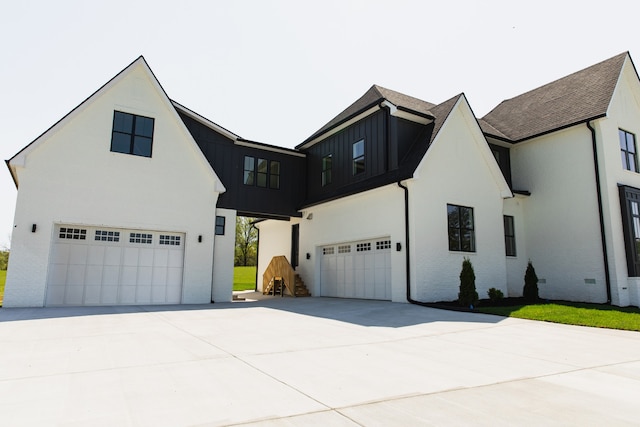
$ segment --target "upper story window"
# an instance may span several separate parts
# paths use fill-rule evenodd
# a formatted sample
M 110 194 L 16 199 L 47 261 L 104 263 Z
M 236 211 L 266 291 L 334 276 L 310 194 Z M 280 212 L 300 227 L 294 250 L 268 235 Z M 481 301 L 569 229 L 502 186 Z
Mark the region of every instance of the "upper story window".
M 151 157 L 152 153 L 154 122 L 154 118 L 145 117 L 132 114 L 114 111 L 113 125 L 111 145 L 111 151 L 116 152 L 147 157 Z
M 353 159 L 353 175 L 356 175 L 365 172 L 365 152 L 364 139 L 354 142 L 352 147 Z
M 322 158 L 322 176 L 321 174 L 322 187 L 331 184 L 332 180 L 332 155 L 330 154 Z
M 276 161 L 259 158 L 257 159 L 250 156 L 244 156 L 244 162 L 243 181 L 245 185 L 255 185 L 259 187 L 276 189 L 280 189 L 280 176 L 281 170 L 279 161 Z
M 504 225 L 505 245 L 506 256 L 511 256 L 515 257 L 516 255 L 515 229 L 514 222 L 514 216 L 503 216 L 504 221 Z
M 635 138 L 635 135 L 626 131 L 619 129 L 619 136 L 621 153 L 622 165 L 624 169 L 634 172 L 638 172 L 637 154 Z
M 475 252 L 475 240 L 474 219 L 473 208 L 447 204 L 448 225 L 449 251 Z

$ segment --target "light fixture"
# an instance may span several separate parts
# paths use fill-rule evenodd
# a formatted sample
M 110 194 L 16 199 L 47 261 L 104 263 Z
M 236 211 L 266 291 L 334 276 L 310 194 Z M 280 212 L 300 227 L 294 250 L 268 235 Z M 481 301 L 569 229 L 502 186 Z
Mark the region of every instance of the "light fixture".
M 313 213 L 309 213 L 306 218 L 308 220 L 312 220 L 313 218 Z
M 311 257 L 311 254 L 310 253 L 306 253 L 306 258 L 308 261 Z
M 34 233 L 36 232 L 37 226 L 36 224 L 32 224 L 31 232 Z
M 396 251 L 401 251 L 402 247 L 402 246 L 400 242 L 397 242 L 396 245 Z
M 199 235 L 198 238 L 198 242 L 201 243 L 202 241 L 202 235 Z

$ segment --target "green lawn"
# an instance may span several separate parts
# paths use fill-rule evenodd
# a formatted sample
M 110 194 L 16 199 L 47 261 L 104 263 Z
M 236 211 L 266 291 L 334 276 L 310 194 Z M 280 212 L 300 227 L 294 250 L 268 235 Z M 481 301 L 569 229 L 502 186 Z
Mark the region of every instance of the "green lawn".
M 619 307 L 595 304 L 560 302 L 553 303 L 499 307 L 477 307 L 478 312 L 496 315 L 565 324 L 635 331 L 640 331 L 640 309 L 633 307 Z
M 233 291 L 254 290 L 256 285 L 256 267 L 254 266 L 252 267 L 234 267 L 234 276 Z
M 7 271 L 5 270 L 0 270 L 0 307 L 2 304 L 3 300 L 5 283 L 6 279 L 6 275 Z

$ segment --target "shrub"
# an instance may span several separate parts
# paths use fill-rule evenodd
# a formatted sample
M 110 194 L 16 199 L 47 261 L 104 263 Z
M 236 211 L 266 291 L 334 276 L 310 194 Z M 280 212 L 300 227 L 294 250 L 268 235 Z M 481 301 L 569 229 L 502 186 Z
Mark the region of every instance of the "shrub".
M 490 301 L 494 303 L 498 301 L 503 299 L 504 295 L 502 291 L 498 289 L 494 288 L 490 288 L 487 293 Z
M 460 275 L 460 285 L 458 299 L 459 304 L 463 306 L 468 306 L 472 308 L 474 304 L 478 301 L 478 294 L 475 285 L 475 274 L 470 259 L 465 257 L 462 264 L 462 269 Z
M 524 278 L 524 282 L 523 295 L 524 299 L 529 302 L 537 302 L 539 298 L 538 291 L 538 278 L 536 274 L 535 270 L 530 260 L 526 269 Z

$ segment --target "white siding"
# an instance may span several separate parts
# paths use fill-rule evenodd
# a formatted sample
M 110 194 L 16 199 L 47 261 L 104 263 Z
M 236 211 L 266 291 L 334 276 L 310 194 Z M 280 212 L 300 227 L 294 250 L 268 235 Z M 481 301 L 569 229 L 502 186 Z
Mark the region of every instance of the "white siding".
M 514 189 L 531 191 L 531 196 L 527 198 L 525 219 L 526 251 L 541 281 L 538 285 L 540 296 L 547 299 L 577 300 L 591 302 L 606 302 L 606 292 L 595 183 L 594 167 L 590 133 L 585 124 L 553 133 L 515 146 L 511 151 Z
M 138 61 L 94 96 L 15 159 L 19 184 L 12 243 L 12 258 L 7 277 L 4 306 L 40 306 L 44 305 L 45 287 L 54 223 L 83 224 L 117 228 L 158 230 L 185 233 L 185 254 L 182 303 L 204 303 L 210 301 L 214 239 L 198 242 L 198 235 L 208 236 L 212 234 L 212 226 L 219 189 L 223 189 L 193 140 L 145 65 Z M 152 158 L 110 152 L 110 144 L 114 109 L 155 118 Z M 37 232 L 31 233 L 32 224 L 37 224 Z
M 422 301 L 456 301 L 459 290 L 459 277 L 464 257 L 469 257 L 473 265 L 476 277 L 476 288 L 480 298 L 487 298 L 488 288 L 496 288 L 507 294 L 503 220 L 503 197 L 510 194 L 504 180 L 483 136 L 479 130 L 466 101 L 462 98 L 450 114 L 447 121 L 416 171 L 416 179 L 408 181 L 410 192 L 410 208 L 412 268 L 412 292 L 414 299 Z M 474 208 L 476 253 L 449 251 L 448 236 L 447 203 Z
M 596 121 L 596 125 L 601 173 L 605 222 L 609 256 L 612 286 L 612 302 L 617 305 L 624 306 L 631 304 L 638 305 L 632 301 L 637 300 L 637 279 L 627 281 L 628 273 L 627 268 L 621 217 L 620 202 L 618 192 L 618 184 L 640 188 L 640 174 L 624 170 L 621 162 L 618 129 L 623 129 L 636 135 L 636 145 L 640 144 L 640 84 L 634 69 L 628 58 L 622 72 L 608 111 L 608 118 Z
M 225 217 L 225 235 L 215 235 L 215 246 L 213 266 L 213 292 L 212 297 L 215 302 L 230 301 L 232 297 L 235 250 L 235 228 L 237 215 L 235 210 L 223 209 L 216 209 L 216 216 L 221 216 Z M 213 236 L 213 233 L 208 233 L 207 236 Z

